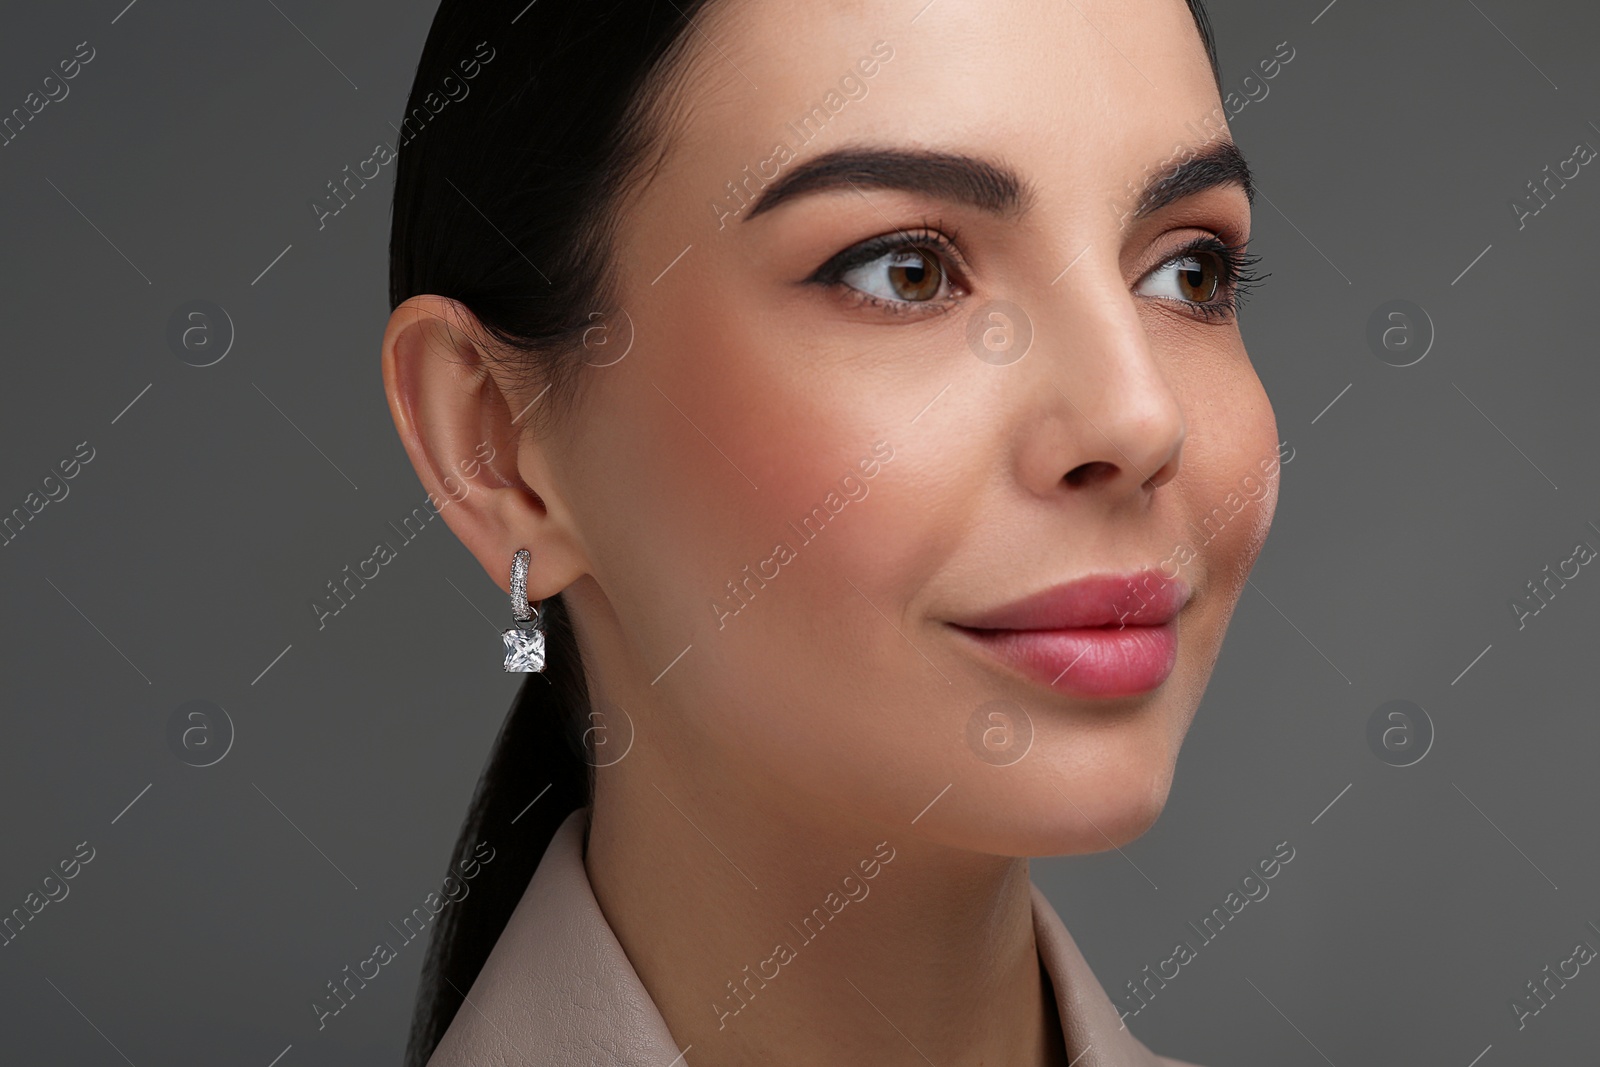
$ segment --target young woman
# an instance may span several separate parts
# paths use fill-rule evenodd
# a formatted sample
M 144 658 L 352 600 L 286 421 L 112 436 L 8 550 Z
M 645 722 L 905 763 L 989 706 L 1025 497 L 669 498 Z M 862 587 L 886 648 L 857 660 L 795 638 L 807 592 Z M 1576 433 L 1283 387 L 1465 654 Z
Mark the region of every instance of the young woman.
M 475 874 L 472 895 L 444 910 L 430 950 L 409 1051 L 410 1064 L 852 1064 L 1165 1065 L 1126 1029 L 1051 905 L 1030 881 L 1028 856 L 1100 852 L 1139 837 L 1163 810 L 1177 755 L 1274 512 L 1278 458 L 1274 415 L 1240 339 L 1236 307 L 1249 282 L 1250 174 L 1227 133 L 1210 30 L 1197 0 L 604 0 L 444 0 L 420 60 L 397 162 L 384 385 L 405 449 L 454 533 L 514 602 L 505 666 L 528 672 L 480 781 L 450 868 Z

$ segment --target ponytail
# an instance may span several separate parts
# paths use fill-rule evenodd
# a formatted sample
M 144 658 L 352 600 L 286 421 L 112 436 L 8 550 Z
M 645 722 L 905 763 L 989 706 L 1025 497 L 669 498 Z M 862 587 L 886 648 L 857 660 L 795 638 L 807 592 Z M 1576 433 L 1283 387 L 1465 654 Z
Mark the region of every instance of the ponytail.
M 416 294 L 436 294 L 456 301 L 473 316 L 458 325 L 476 332 L 486 359 L 507 363 L 508 379 L 527 390 L 518 407 L 549 391 L 518 429 L 536 435 L 571 406 L 595 314 L 615 310 L 612 241 L 617 205 L 642 174 L 668 102 L 665 82 L 706 0 L 541 0 L 442 0 L 419 59 L 398 138 L 389 258 L 390 309 Z M 495 739 L 450 858 L 450 872 L 461 870 L 482 843 L 495 849 L 467 896 L 439 914 L 425 957 L 404 1061 L 407 1067 L 425 1067 L 526 890 L 557 828 L 572 811 L 590 802 L 593 770 L 580 739 L 590 711 L 586 679 L 571 618 L 560 595 L 544 598 L 547 670 L 526 676 Z
M 425 1067 L 522 896 L 553 835 L 570 812 L 589 803 L 593 767 L 584 757 L 578 725 L 586 721 L 589 704 L 586 682 L 570 620 L 560 596 L 545 598 L 547 671 L 526 676 L 498 733 L 451 856 L 450 871 L 465 870 L 480 842 L 493 847 L 494 862 L 481 867 L 471 893 L 441 912 L 425 957 L 405 1060 L 406 1067 Z

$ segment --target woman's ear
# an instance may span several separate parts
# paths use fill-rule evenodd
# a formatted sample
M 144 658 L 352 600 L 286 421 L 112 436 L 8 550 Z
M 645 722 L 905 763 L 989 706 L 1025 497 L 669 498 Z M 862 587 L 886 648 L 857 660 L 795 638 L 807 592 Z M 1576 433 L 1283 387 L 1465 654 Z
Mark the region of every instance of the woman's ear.
M 504 380 L 474 337 L 483 335 L 481 325 L 461 303 L 434 294 L 410 297 L 392 312 L 382 343 L 382 375 L 391 413 L 407 454 L 440 516 L 508 596 L 510 567 L 515 550 L 526 547 L 532 556 L 527 593 L 533 602 L 560 592 L 589 569 L 571 525 L 571 514 L 556 491 L 544 445 L 531 433 L 521 433 L 529 403 L 513 405 Z

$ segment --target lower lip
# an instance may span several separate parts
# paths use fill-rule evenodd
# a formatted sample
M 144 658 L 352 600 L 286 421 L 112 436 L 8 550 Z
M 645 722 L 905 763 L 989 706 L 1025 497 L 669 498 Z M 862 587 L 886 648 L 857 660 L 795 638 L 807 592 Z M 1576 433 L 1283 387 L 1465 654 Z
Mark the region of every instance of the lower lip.
M 1083 695 L 1109 697 L 1146 693 L 1163 683 L 1175 667 L 1177 652 L 1177 619 L 1160 626 L 1137 626 L 1018 631 L 958 629 L 997 658 L 1051 689 Z

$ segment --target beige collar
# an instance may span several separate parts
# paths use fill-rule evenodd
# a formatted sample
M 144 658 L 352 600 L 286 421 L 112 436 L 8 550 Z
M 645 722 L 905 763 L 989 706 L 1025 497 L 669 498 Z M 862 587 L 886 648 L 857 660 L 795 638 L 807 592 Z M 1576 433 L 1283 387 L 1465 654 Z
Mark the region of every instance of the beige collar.
M 569 815 L 556 832 L 529 885 L 427 1067 L 482 1067 L 520 1065 L 571 1067 L 605 1064 L 671 1067 L 686 1060 L 611 929 L 592 892 L 582 857 L 589 808 L 579 808 Z M 1035 936 L 1042 962 L 1053 984 L 1071 1067 L 1195 1067 L 1156 1056 L 1121 1023 L 1120 1017 L 1047 898 L 1032 885 Z

